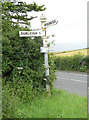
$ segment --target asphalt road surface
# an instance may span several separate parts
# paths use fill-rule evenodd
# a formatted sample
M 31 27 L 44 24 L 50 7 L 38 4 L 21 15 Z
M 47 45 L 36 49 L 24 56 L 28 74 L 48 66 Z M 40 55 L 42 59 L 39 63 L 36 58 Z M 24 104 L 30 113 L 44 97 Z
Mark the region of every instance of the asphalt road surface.
M 89 76 L 89 75 L 86 74 L 88 73 L 74 72 L 70 72 L 58 71 L 55 73 L 57 77 L 57 79 L 54 84 L 54 87 L 58 89 L 63 89 L 71 93 L 72 93 L 82 96 L 86 96 L 86 98 L 88 94 L 87 93 L 87 79 Z M 89 83 L 88 84 L 89 86 Z

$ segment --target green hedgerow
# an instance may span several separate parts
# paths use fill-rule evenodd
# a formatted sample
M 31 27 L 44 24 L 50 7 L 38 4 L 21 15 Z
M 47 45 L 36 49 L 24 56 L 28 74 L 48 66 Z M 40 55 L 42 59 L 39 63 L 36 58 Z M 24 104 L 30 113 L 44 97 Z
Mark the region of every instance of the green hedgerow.
M 3 82 L 3 86 L 9 85 L 9 89 L 13 90 L 15 94 L 16 94 L 22 99 L 29 99 L 33 96 L 36 95 L 37 92 L 41 92 L 45 90 L 46 85 L 46 81 L 43 79 L 46 78 L 45 73 L 44 58 L 44 54 L 41 53 L 39 48 L 43 46 L 42 39 L 41 37 L 35 37 L 33 40 L 30 36 L 29 38 L 23 37 L 24 38 L 19 37 L 19 31 L 23 30 L 27 32 L 28 28 L 24 28 L 17 26 L 17 27 L 12 26 L 12 27 L 8 25 L 9 21 L 3 21 L 3 25 L 2 38 L 2 62 L 2 70 Z M 51 60 L 50 55 L 49 57 L 50 75 L 48 81 L 51 87 L 52 87 L 52 83 L 55 78 L 53 63 Z M 9 27 L 5 28 L 6 24 Z
M 54 58 L 55 69 L 60 70 L 68 70 L 77 71 L 86 72 L 87 70 L 88 69 L 89 69 L 88 65 L 89 66 L 88 64 L 89 60 L 89 58 L 88 60 L 89 56 L 86 56 L 86 57 L 80 54 L 77 55 L 70 56 L 66 56 L 62 57 L 63 56 L 59 57 L 59 56 Z

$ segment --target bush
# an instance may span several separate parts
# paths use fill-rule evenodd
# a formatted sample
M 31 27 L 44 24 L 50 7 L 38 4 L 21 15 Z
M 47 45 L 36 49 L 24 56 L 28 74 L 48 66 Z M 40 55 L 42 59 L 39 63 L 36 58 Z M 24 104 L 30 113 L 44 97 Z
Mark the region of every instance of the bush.
M 9 85 L 9 90 L 13 90 L 11 91 L 15 93 L 14 94 L 20 97 L 21 99 L 26 100 L 31 99 L 37 92 L 41 92 L 45 90 L 46 85 L 46 81 L 44 81 L 44 78 L 46 78 L 45 73 L 44 59 L 44 55 L 40 52 L 40 47 L 42 47 L 43 46 L 42 39 L 41 37 L 35 37 L 33 40 L 31 37 L 27 38 L 26 37 L 20 38 L 18 34 L 20 30 L 21 31 L 28 31 L 28 29 L 27 28 L 23 28 L 18 26 L 12 26 L 12 27 L 8 25 L 9 23 L 10 22 L 2 21 L 4 22 L 3 24 L 4 28 L 3 26 L 2 49 L 2 55 L 3 53 L 2 60 L 3 60 L 2 65 L 3 86 Z M 52 83 L 55 78 L 54 72 L 53 65 L 52 61 L 50 60 L 51 58 L 49 56 L 50 74 L 48 81 L 51 87 L 52 87 Z M 23 68 L 20 71 L 19 67 Z M 8 26 L 7 28 L 4 26 Z
M 75 70 L 83 72 L 84 72 L 88 71 L 86 70 L 89 69 L 89 63 L 88 65 L 89 59 L 88 61 L 89 56 L 86 56 L 86 57 L 82 55 L 78 54 L 78 55 L 71 56 L 59 57 L 55 57 L 54 59 L 55 69 L 60 70 L 71 70 L 75 71 Z
M 15 117 L 17 113 L 17 109 L 20 102 L 20 100 L 17 96 L 13 95 L 15 94 L 11 92 L 8 88 L 10 86 L 5 86 L 7 87 L 3 87 L 3 93 L 2 100 L 3 98 L 2 109 L 2 113 L 4 118 L 13 118 L 14 115 Z
M 87 72 L 87 66 L 83 66 L 81 67 L 80 68 L 80 72 Z
M 85 62 L 86 60 L 85 64 L 86 62 L 85 66 L 86 64 L 88 71 L 89 69 L 89 55 L 87 56 Z

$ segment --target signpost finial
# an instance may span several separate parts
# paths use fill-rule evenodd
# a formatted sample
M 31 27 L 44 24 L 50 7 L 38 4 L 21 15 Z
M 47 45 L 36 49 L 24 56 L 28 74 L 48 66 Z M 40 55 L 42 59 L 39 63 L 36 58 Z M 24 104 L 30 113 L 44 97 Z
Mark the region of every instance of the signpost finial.
M 45 22 L 47 18 L 46 17 L 43 13 L 40 18 L 40 20 Z

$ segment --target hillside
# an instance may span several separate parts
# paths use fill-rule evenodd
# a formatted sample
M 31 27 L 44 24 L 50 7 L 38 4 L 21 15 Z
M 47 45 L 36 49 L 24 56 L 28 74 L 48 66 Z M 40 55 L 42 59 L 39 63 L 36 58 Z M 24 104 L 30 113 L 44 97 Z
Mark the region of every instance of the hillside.
M 82 49 L 69 51 L 57 52 L 54 53 L 55 56 L 70 56 L 74 55 L 81 54 L 86 56 L 89 55 L 89 48 L 85 49 Z

